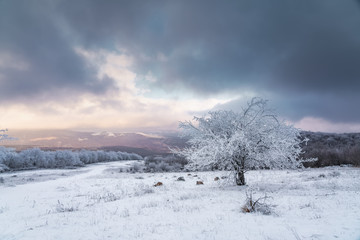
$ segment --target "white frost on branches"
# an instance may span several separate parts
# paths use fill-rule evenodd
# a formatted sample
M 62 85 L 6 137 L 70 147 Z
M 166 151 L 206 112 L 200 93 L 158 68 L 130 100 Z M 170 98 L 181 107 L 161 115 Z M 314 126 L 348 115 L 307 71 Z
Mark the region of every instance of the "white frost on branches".
M 189 121 L 181 122 L 179 126 L 183 131 L 183 136 L 189 138 L 188 143 L 190 146 L 176 152 L 189 160 L 188 168 L 193 170 L 198 169 L 209 169 L 232 170 L 236 175 L 236 180 L 238 185 L 245 185 L 244 172 L 248 170 L 269 168 L 271 169 L 278 168 L 296 168 L 302 166 L 302 162 L 299 158 L 301 151 L 300 143 L 303 141 L 299 139 L 300 133 L 298 129 L 279 120 L 276 114 L 267 107 L 267 101 L 260 98 L 253 98 L 241 112 L 237 113 L 230 111 L 217 111 L 209 112 L 208 116 L 202 117 L 194 117 L 196 124 Z
M 13 139 L 7 135 L 6 132 L 9 130 L 7 129 L 0 129 L 0 141 L 7 140 Z

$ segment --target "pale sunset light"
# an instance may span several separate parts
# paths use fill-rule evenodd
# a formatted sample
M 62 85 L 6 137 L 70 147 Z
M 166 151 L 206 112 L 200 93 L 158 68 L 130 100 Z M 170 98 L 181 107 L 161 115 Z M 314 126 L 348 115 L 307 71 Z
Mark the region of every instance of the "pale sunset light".
M 152 3 L 125 4 L 121 1 L 77 1 L 70 4 L 60 0 L 35 2 L 27 1 L 1 1 L 0 6 L 0 127 L 12 129 L 77 129 L 82 127 L 98 129 L 159 128 L 163 130 L 175 130 L 178 122 L 215 109 L 227 108 L 238 112 L 252 96 L 259 96 L 269 100 L 271 106 L 278 110 L 283 118 L 304 130 L 337 132 L 360 131 L 360 112 L 356 110 L 360 101 L 359 88 L 360 37 L 357 33 L 360 22 L 359 7 L 357 1 L 347 1 L 341 4 L 330 1 L 288 4 L 263 2 L 259 5 L 242 1 L 225 4 L 218 2 L 175 3 L 156 1 Z

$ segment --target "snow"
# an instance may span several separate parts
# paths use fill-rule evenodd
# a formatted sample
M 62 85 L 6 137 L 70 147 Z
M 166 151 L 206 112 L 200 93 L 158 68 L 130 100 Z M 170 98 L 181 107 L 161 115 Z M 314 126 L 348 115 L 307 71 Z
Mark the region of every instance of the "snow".
M 106 131 L 101 131 L 103 132 L 97 132 L 90 134 L 93 136 L 101 136 L 112 137 L 116 137 L 116 135 L 114 133 Z
M 226 178 L 214 182 L 215 177 L 228 176 L 229 172 L 155 173 L 127 173 L 119 170 L 131 166 L 133 161 L 92 164 L 83 168 L 67 170 L 42 170 L 6 173 L 0 174 L 0 240 L 32 239 L 207 239 L 360 239 L 360 169 L 349 167 L 330 167 L 320 169 L 251 171 L 246 174 L 248 186 L 232 186 Z M 272 206 L 272 212 L 269 216 L 258 213 L 243 213 L 240 208 L 245 204 L 246 194 L 252 188 L 254 198 L 269 195 L 268 204 Z M 156 187 L 152 186 L 160 180 L 164 186 Z M 205 185 L 196 185 L 197 180 L 202 180 Z M 176 181 L 179 176 L 185 177 L 185 181 Z

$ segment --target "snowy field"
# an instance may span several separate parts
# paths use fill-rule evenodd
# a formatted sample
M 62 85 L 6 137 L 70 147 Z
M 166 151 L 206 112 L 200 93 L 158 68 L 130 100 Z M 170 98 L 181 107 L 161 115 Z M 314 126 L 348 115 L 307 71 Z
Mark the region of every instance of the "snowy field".
M 214 180 L 215 177 L 228 176 L 227 172 L 167 173 L 130 173 L 120 172 L 120 168 L 128 166 L 131 162 L 111 162 L 91 165 L 83 168 L 70 170 L 41 170 L 0 174 L 0 240 L 61 239 L 67 240 L 76 239 L 167 239 L 227 239 L 345 239 L 353 240 L 360 239 L 360 168 L 334 167 L 319 169 L 306 169 L 302 171 L 253 171 L 246 174 L 247 186 L 240 187 L 230 185 L 227 179 Z M 253 189 L 253 197 L 270 196 L 267 202 L 273 208 L 270 216 L 259 213 L 244 213 L 240 210 L 244 204 L 249 188 Z M 163 182 L 163 186 L 153 187 L 157 181 Z M 176 181 L 179 176 L 184 176 L 185 181 Z M 198 180 L 203 180 L 204 185 L 195 185 Z

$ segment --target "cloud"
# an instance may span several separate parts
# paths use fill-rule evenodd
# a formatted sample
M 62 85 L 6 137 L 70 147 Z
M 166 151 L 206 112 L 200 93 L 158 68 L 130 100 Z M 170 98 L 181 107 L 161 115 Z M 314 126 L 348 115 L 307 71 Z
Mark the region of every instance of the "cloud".
M 265 83 L 277 83 L 285 88 L 331 88 L 339 85 L 337 80 L 341 77 L 353 84 L 358 83 L 353 79 L 360 74 L 356 64 L 359 57 L 359 36 L 356 32 L 360 17 L 355 1 L 340 2 L 336 1 L 318 1 L 289 3 L 285 1 L 254 1 L 238 1 L 223 3 L 216 1 L 198 1 L 186 4 L 174 3 L 140 4 L 136 0 L 131 4 L 125 4 L 121 1 L 100 3 L 96 1 L 79 1 L 71 5 L 62 4 L 60 9 L 68 21 L 90 46 L 103 45 L 111 36 L 120 44 L 124 45 L 135 54 L 148 56 L 139 62 L 139 68 L 160 68 L 163 76 L 162 81 L 171 81 L 167 76 L 175 75 L 174 78 L 185 82 L 199 91 L 215 91 L 220 76 L 225 83 L 222 88 L 247 85 L 252 81 L 256 81 L 261 85 Z M 205 81 L 215 83 L 201 87 L 197 85 L 197 81 Z M 79 17 L 79 13 L 85 4 L 89 10 Z
M 0 42 L 0 71 L 1 75 L 0 90 L 0 98 L 2 103 L 9 102 L 27 102 L 39 99 L 42 101 L 50 99 L 60 99 L 66 96 L 76 95 L 80 92 L 87 92 L 95 94 L 102 94 L 113 85 L 112 79 L 102 79 L 100 82 L 95 75 L 95 69 L 89 68 L 86 63 L 73 49 L 73 36 L 69 36 L 58 19 L 51 3 L 47 1 L 40 1 L 36 3 L 25 1 L 20 2 L 8 1 L 2 1 L 0 8 L 0 29 L 1 33 Z
M 154 93 L 163 92 L 168 104 L 180 95 L 193 96 L 200 102 L 226 95 L 228 100 L 237 97 L 260 95 L 270 99 L 282 115 L 295 122 L 307 117 L 326 119 L 335 123 L 345 122 L 350 123 L 359 121 L 360 115 L 356 110 L 360 101 L 360 70 L 358 66 L 360 61 L 360 14 L 359 1 L 316 0 L 291 2 L 284 0 L 267 1 L 263 0 L 241 1 L 157 1 L 113 1 L 79 0 L 70 2 L 62 0 L 48 1 L 40 0 L 35 3 L 30 1 L 0 1 L 0 99 L 2 104 L 32 104 L 36 102 L 67 106 L 75 103 L 83 106 L 79 112 L 90 114 L 96 112 L 100 108 L 111 109 L 115 108 L 142 111 L 149 108 L 150 103 L 154 103 L 154 109 L 160 109 L 152 100 Z M 235 106 L 239 100 L 226 103 Z M 85 98 L 88 103 L 84 105 Z
M 271 95 L 278 102 L 290 102 L 279 106 L 284 109 L 294 108 L 298 112 L 287 114 L 292 118 L 299 119 L 306 114 L 327 118 L 334 118 L 334 121 L 352 121 L 360 116 L 352 112 L 359 100 L 358 93 L 360 89 L 360 69 L 357 65 L 360 61 L 360 35 L 358 29 L 360 22 L 360 12 L 356 1 L 307 1 L 291 2 L 279 0 L 275 1 L 256 1 L 234 1 L 225 3 L 216 1 L 197 1 L 189 3 L 164 2 L 151 5 L 134 3 L 129 5 L 122 2 L 106 2 L 105 4 L 94 1 L 86 2 L 90 10 L 80 19 L 77 14 L 82 3 L 62 8 L 64 14 L 77 31 L 82 32 L 91 46 L 101 45 L 107 41 L 109 35 L 115 38 L 118 44 L 126 46 L 136 59 L 135 66 L 138 74 L 146 76 L 150 71 L 156 79 L 151 86 L 171 91 L 181 87 L 205 96 L 221 93 L 226 91 L 231 93 L 251 91 Z M 334 113 L 333 108 L 342 113 Z
M 11 107 L 5 106 L 0 106 L 0 112 L 2 112 L 0 119 L 1 123 L 10 128 L 22 128 L 22 126 L 30 126 L 34 128 L 57 129 L 69 128 L 76 129 L 112 128 L 118 130 L 124 130 L 125 128 L 140 129 L 149 128 L 172 129 L 177 128 L 178 121 L 187 119 L 192 117 L 191 113 L 200 111 L 204 109 L 210 109 L 216 105 L 230 100 L 223 98 L 210 98 L 206 99 L 186 98 L 181 99 L 157 98 L 149 98 L 143 94 L 151 90 L 139 88 L 136 84 L 136 74 L 129 70 L 132 66 L 133 60 L 131 56 L 121 53 L 115 51 L 111 52 L 104 50 L 94 51 L 78 47 L 76 51 L 85 61 L 87 65 L 96 67 L 97 71 L 96 75 L 98 79 L 103 79 L 109 77 L 114 81 L 114 88 L 110 90 L 104 96 L 87 93 L 85 92 L 76 96 L 76 101 L 58 101 L 50 100 L 33 104 L 13 103 Z
M 320 132 L 333 132 L 337 133 L 350 132 L 358 132 L 360 128 L 360 124 L 358 123 L 336 123 L 320 118 L 306 117 L 294 123 L 298 128 L 305 129 L 309 131 Z

